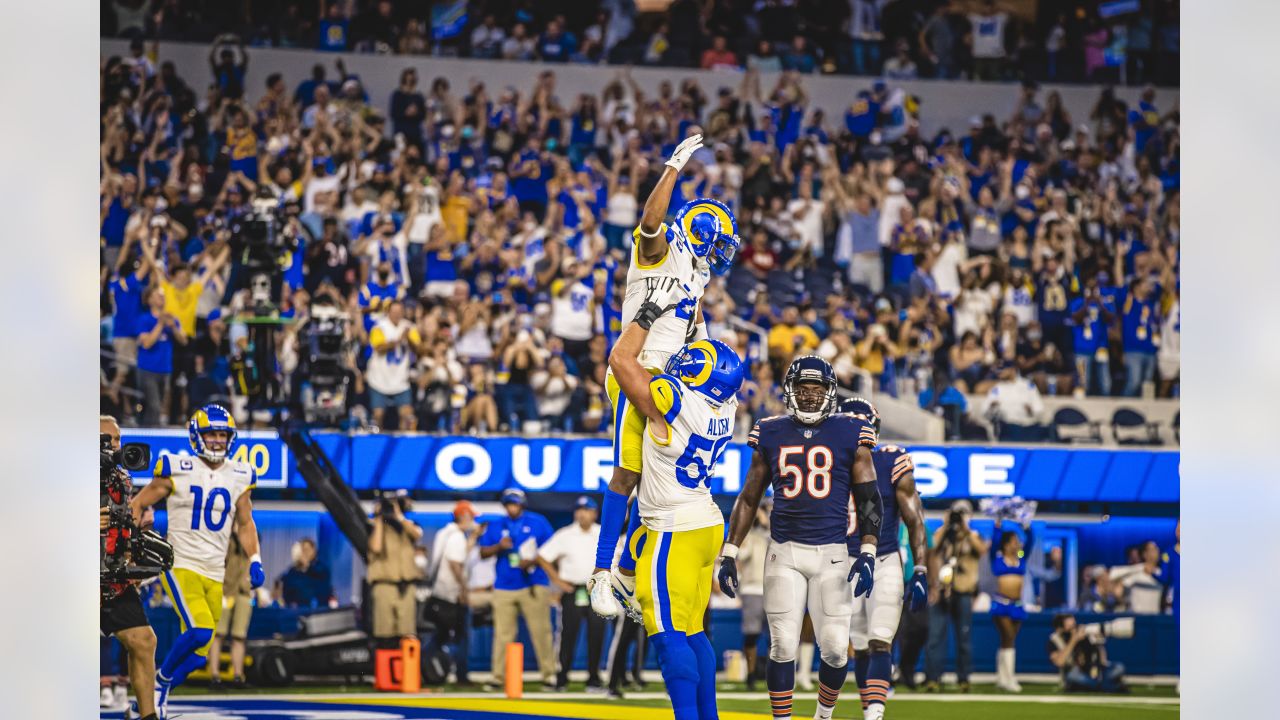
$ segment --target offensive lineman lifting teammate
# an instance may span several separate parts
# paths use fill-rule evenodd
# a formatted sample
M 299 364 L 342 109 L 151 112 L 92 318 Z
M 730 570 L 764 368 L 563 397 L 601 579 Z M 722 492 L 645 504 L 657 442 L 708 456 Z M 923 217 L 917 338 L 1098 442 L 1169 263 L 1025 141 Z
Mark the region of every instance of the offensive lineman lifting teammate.
M 670 307 L 647 299 L 612 351 L 608 361 L 623 392 L 646 423 L 643 440 L 643 472 L 637 499 L 643 526 L 630 541 L 629 551 L 637 558 L 636 593 L 649 643 L 655 650 L 676 720 L 717 720 L 715 653 L 702 624 L 710 600 L 714 564 L 723 542 L 723 516 L 710 493 L 713 469 L 733 435 L 737 404 L 736 395 L 744 378 L 744 366 L 734 351 L 719 340 L 697 340 L 683 347 L 665 364 L 665 372 L 654 376 L 638 361 L 647 332 Z M 621 522 L 612 529 L 615 538 Z
M 235 421 L 223 407 L 208 404 L 195 412 L 188 425 L 189 441 L 197 458 L 164 454 L 158 459 L 152 480 L 130 503 L 136 521 L 148 507 L 167 499 L 168 521 L 167 539 L 174 549 L 174 567 L 161 576 L 161 582 L 179 616 L 181 631 L 156 675 L 156 713 L 166 719 L 168 694 L 194 670 L 204 667 L 212 636 L 222 610 L 225 563 L 230 534 L 234 528 L 243 550 L 250 556 L 249 575 L 253 589 L 261 586 L 265 580 L 250 496 L 257 476 L 249 463 L 229 459 L 236 435 Z
M 819 699 L 815 718 L 830 719 L 847 674 L 848 636 L 852 608 L 849 584 L 857 577 L 853 596 L 871 595 L 877 572 L 875 551 L 883 510 L 870 451 L 878 441 L 872 423 L 856 416 L 835 414 L 837 381 L 828 361 L 812 355 L 794 359 L 784 379 L 784 395 L 789 415 L 762 419 L 751 432 L 747 442 L 754 450 L 745 485 L 733 509 L 718 582 L 724 594 L 734 598 L 738 583 L 735 556 L 753 521 L 766 485 L 773 484 L 774 502 L 770 525 L 771 536 L 765 568 L 764 603 L 771 633 L 767 681 L 774 720 L 791 718 L 796 658 L 806 607 L 812 619 L 821 657 Z M 851 497 L 856 514 L 862 547 L 852 550 L 846 546 Z
M 914 467 L 910 456 L 903 447 L 879 444 L 871 453 L 884 509 L 877 545 L 874 590 L 868 597 L 854 597 L 850 636 L 855 656 L 854 669 L 863 704 L 864 720 L 878 720 L 884 716 L 892 672 L 891 647 L 897 631 L 904 601 L 902 559 L 899 553 L 899 524 L 905 523 L 915 564 L 912 578 L 906 590 L 909 612 L 916 613 L 924 609 L 927 601 L 926 543 L 923 507 L 914 482 Z M 860 397 L 842 403 L 841 411 L 870 422 L 879 434 L 880 418 L 872 403 Z M 914 668 L 904 668 L 903 673 L 914 672 Z
M 651 299 L 663 314 L 651 321 L 638 361 L 652 376 L 663 372 L 669 359 L 688 342 L 708 339 L 700 302 L 710 276 L 727 274 L 739 243 L 735 219 L 727 207 L 713 199 L 693 199 L 679 210 L 672 226 L 664 222 L 673 189 L 685 165 L 702 144 L 702 136 L 695 133 L 677 146 L 654 190 L 647 199 L 639 226 L 635 230 L 621 320 L 624 328 L 634 321 L 642 305 Z M 616 617 L 621 609 L 638 622 L 640 618 L 635 598 L 635 559 L 629 547 L 640 526 L 638 503 L 633 503 L 628 519 L 627 500 L 641 478 L 645 420 L 622 390 L 611 365 L 606 377 L 606 387 L 614 413 L 614 471 L 604 497 L 595 571 L 589 582 L 593 610 L 603 617 Z M 618 571 L 610 572 L 618 538 L 625 522 L 627 543 L 620 558 Z

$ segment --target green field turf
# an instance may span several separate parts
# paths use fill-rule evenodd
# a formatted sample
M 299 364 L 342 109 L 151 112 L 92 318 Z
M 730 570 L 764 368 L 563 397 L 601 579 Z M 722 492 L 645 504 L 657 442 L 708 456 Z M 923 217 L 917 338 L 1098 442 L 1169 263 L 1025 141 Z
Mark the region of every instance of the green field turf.
M 997 694 L 990 685 L 975 685 L 970 695 L 959 695 L 950 687 L 942 694 L 899 692 L 889 701 L 887 717 L 893 720 L 1075 720 L 1176 718 L 1180 710 L 1171 687 L 1139 685 L 1129 695 L 1065 695 L 1046 684 L 1025 684 L 1022 696 Z M 653 720 L 670 717 L 669 704 L 660 694 L 663 687 L 654 681 L 642 692 L 620 700 L 608 700 L 598 695 L 584 695 L 582 685 L 574 682 L 567 693 L 541 693 L 533 684 L 522 700 L 503 700 L 499 694 L 483 694 L 477 686 L 437 689 L 419 695 L 401 696 L 391 693 L 369 696 L 369 686 L 293 685 L 287 688 L 250 688 L 234 691 L 234 695 L 289 697 L 328 696 L 327 700 L 376 703 L 391 706 L 398 704 L 421 706 L 444 702 L 455 708 L 467 708 L 471 702 L 484 703 L 489 712 L 511 713 L 513 720 L 554 713 L 556 708 L 563 708 L 567 717 L 593 718 L 593 708 L 609 708 L 609 716 L 634 720 Z M 769 719 L 769 703 L 762 688 L 749 695 L 739 683 L 724 683 L 720 688 L 719 706 L 723 720 Z M 849 694 L 837 705 L 836 718 L 860 718 L 856 695 Z M 795 700 L 793 716 L 798 719 L 812 717 L 817 701 L 809 696 Z M 208 694 L 208 689 L 199 683 L 179 688 L 178 695 Z

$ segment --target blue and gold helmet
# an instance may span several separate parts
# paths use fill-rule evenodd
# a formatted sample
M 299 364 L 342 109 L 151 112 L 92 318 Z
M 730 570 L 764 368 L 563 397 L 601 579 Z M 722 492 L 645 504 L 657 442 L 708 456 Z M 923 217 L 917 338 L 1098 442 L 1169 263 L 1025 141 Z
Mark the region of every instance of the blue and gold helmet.
M 230 456 L 237 433 L 234 419 L 226 409 L 216 404 L 208 404 L 197 410 L 192 416 L 188 424 L 189 442 L 196 455 L 212 462 L 220 462 Z M 204 439 L 204 434 L 213 431 L 224 431 L 228 433 L 228 439 L 224 448 L 220 451 L 210 450 Z
M 699 198 L 686 203 L 676 214 L 675 221 L 677 227 L 688 241 L 697 256 L 706 258 L 713 273 L 720 275 L 726 274 L 731 266 L 737 249 L 740 245 L 735 217 L 726 205 L 713 199 Z
M 721 341 L 704 339 L 687 344 L 670 357 L 663 372 L 678 379 L 691 389 L 718 403 L 723 403 L 734 397 L 743 383 L 745 371 L 742 361 L 733 349 Z

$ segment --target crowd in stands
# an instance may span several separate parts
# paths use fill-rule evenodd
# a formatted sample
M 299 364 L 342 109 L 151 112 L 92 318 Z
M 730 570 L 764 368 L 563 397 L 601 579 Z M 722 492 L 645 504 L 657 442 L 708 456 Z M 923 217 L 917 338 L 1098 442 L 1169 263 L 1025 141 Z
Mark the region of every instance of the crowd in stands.
M 251 45 L 390 54 L 422 54 L 515 60 L 716 68 L 749 68 L 912 78 L 1036 79 L 1046 81 L 1177 85 L 1179 61 L 1179 3 L 1175 0 L 1141 0 L 1103 4 L 1078 0 L 1043 3 L 999 2 L 995 0 L 705 0 L 569 2 L 565 0 L 456 0 L 426 3 L 387 0 L 288 0 L 252 3 L 164 0 L 102 0 L 102 24 L 104 35 L 207 43 L 223 33 L 235 33 Z
M 1176 395 L 1178 377 L 1179 115 L 1149 87 L 1133 107 L 1103 89 L 1089 117 L 1071 117 L 1057 95 L 1028 82 L 1010 89 L 1014 112 L 973 117 L 969 127 L 922 134 L 917 101 L 889 80 L 868 81 L 839 118 L 810 107 L 802 74 L 744 72 L 733 87 L 702 87 L 692 80 L 644 93 L 625 70 L 615 73 L 599 94 L 563 97 L 550 70 L 528 88 L 465 86 L 405 69 L 391 98 L 371 98 L 342 62 L 302 78 L 269 74 L 262 87 L 244 87 L 247 51 L 213 50 L 210 77 L 183 77 L 136 41 L 128 56 L 105 58 L 101 71 L 101 297 L 104 409 L 135 425 L 178 425 L 204 401 L 240 402 L 262 373 L 279 373 L 285 395 L 298 394 L 308 348 L 299 333 L 321 303 L 345 314 L 351 416 L 379 427 L 464 432 L 527 428 L 587 432 L 607 431 L 606 357 L 617 332 L 633 227 L 675 143 L 696 132 L 706 138 L 673 193 L 671 213 L 693 197 L 714 197 L 734 209 L 743 243 L 731 273 L 708 287 L 703 307 L 712 336 L 726 341 L 750 363 L 740 401 L 744 417 L 782 412 L 779 381 L 793 355 L 814 352 L 830 360 L 846 389 L 910 398 L 938 414 L 984 396 L 973 412 L 1001 419 L 1011 439 L 1028 439 L 1041 395 Z M 279 209 L 283 234 L 297 245 L 281 257 L 275 293 L 285 325 L 275 333 L 275 357 L 265 363 L 254 353 L 251 292 L 236 230 L 256 203 Z

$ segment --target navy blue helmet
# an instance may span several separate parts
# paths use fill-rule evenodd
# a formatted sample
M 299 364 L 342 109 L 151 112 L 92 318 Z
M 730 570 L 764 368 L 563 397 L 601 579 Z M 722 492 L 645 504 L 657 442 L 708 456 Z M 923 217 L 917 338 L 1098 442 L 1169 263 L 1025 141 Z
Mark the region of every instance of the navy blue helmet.
M 789 414 L 799 422 L 810 425 L 821 422 L 835 411 L 837 381 L 831 364 L 821 357 L 814 355 L 806 355 L 797 358 L 792 362 L 785 376 L 783 385 L 785 401 Z M 802 383 L 820 383 L 824 389 L 821 395 L 802 398 L 796 393 Z
M 873 426 L 878 435 L 881 428 L 881 419 L 875 407 L 870 401 L 860 397 L 855 397 L 841 402 L 839 413 L 851 414 L 866 418 Z

